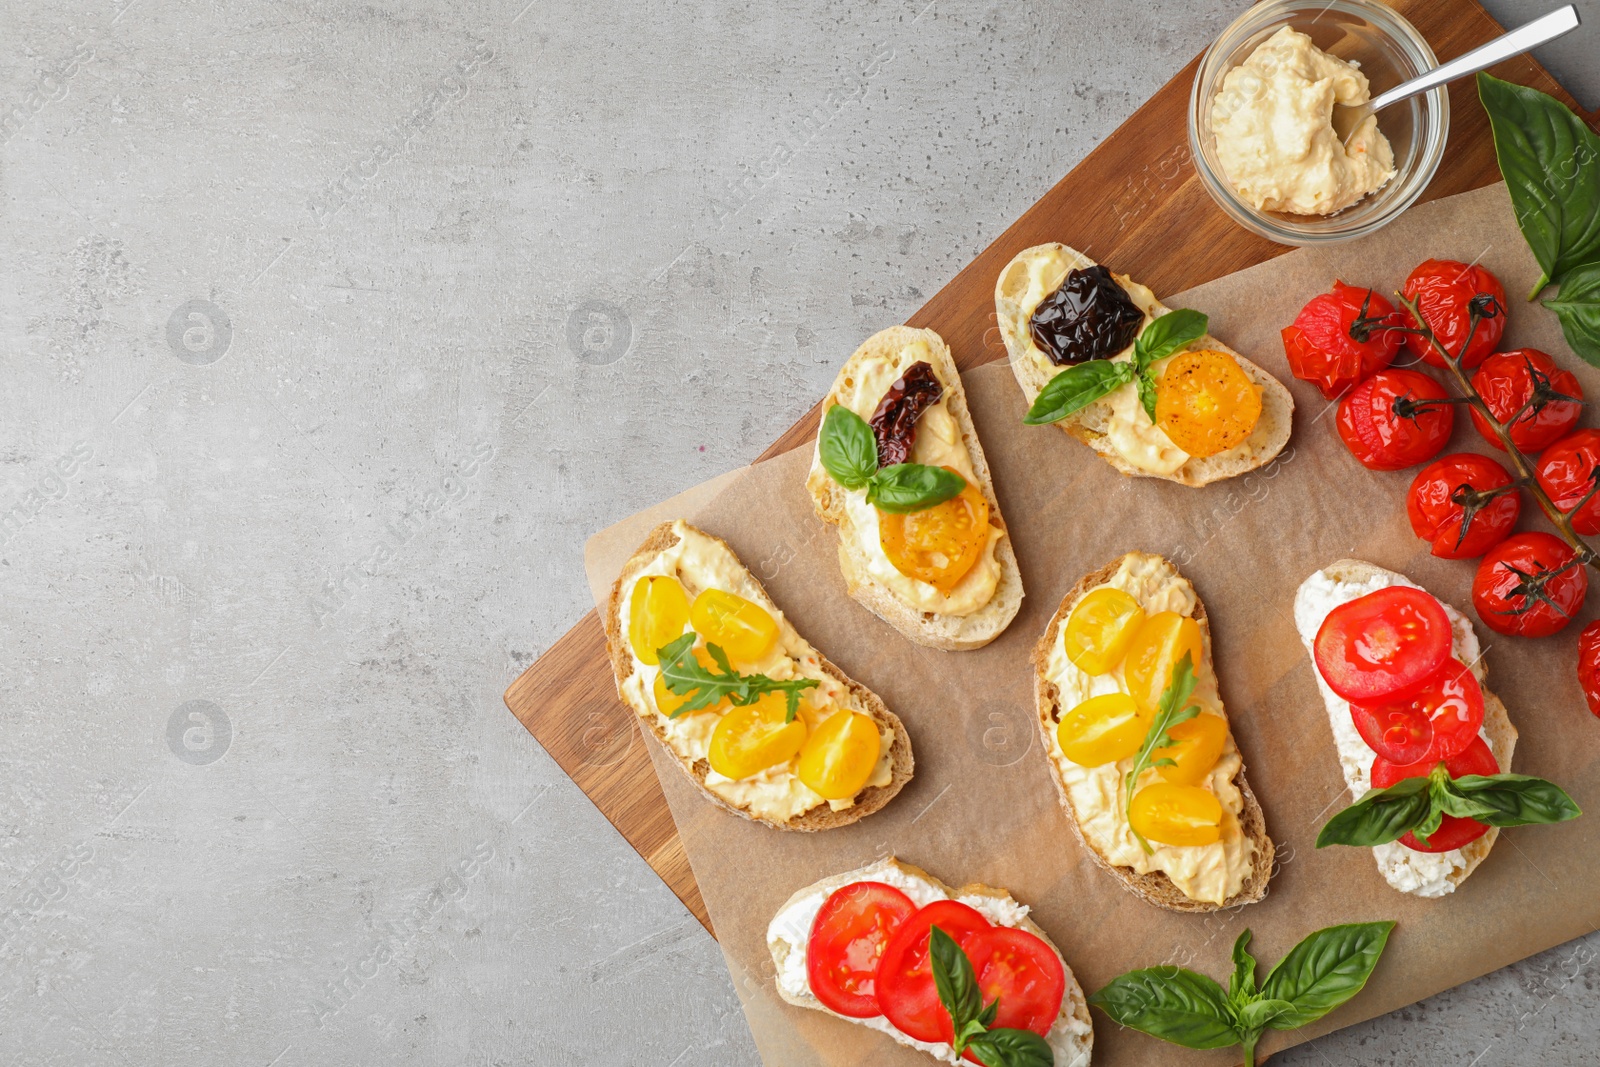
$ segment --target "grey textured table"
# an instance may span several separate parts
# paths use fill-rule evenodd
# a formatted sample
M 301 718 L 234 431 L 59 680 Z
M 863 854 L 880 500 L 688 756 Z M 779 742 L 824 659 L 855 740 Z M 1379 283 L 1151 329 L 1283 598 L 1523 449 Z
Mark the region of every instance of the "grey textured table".
M 4 357 L 0 472 L 0 1056 L 29 1064 L 753 1064 L 756 1055 L 716 945 L 500 704 L 503 687 L 588 607 L 580 544 L 596 528 L 750 458 L 813 402 L 859 337 L 903 319 L 1217 33 L 1237 5 L 1160 0 L 1152 4 L 764 3 L 334 2 L 24 1 L 0 7 L 0 341 Z M 1281 1057 L 1283 1063 L 1588 1063 L 1594 1061 L 1597 936 Z M 1600 95 L 1591 37 L 1541 57 L 1580 98 Z M 1503 21 L 1545 5 L 1490 0 Z

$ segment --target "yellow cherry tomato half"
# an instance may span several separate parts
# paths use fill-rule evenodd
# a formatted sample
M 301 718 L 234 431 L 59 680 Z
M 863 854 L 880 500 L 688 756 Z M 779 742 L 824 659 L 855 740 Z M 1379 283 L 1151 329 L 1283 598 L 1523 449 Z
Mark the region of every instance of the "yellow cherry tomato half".
M 760 662 L 774 648 L 779 635 L 778 626 L 772 615 L 759 605 L 735 594 L 716 589 L 706 589 L 697 596 L 689 610 L 689 618 L 695 630 L 710 644 L 717 644 L 731 660 L 747 663 Z
M 1115 762 L 1137 753 L 1149 729 L 1151 715 L 1141 712 L 1131 697 L 1123 693 L 1113 693 L 1094 697 L 1082 702 L 1062 717 L 1057 728 L 1057 738 L 1066 757 L 1074 763 L 1087 768 Z
M 1154 758 L 1172 759 L 1175 763 L 1156 768 L 1165 781 L 1180 785 L 1195 786 L 1206 778 L 1222 754 L 1228 733 L 1228 724 L 1222 716 L 1203 712 L 1194 717 L 1169 728 L 1168 733 L 1175 743 L 1172 747 L 1162 747 L 1154 750 Z
M 1125 591 L 1106 585 L 1091 591 L 1081 598 L 1071 613 L 1064 628 L 1064 650 L 1069 660 L 1088 675 L 1097 676 L 1109 672 L 1122 660 L 1135 633 L 1145 618 L 1145 613 L 1136 599 Z
M 630 598 L 629 641 L 635 656 L 643 663 L 654 666 L 659 664 L 658 651 L 682 634 L 689 620 L 690 610 L 686 593 L 677 579 L 670 576 L 642 576 L 635 584 Z
M 877 724 L 868 715 L 841 710 L 824 720 L 812 733 L 800 753 L 798 775 L 803 783 L 825 799 L 833 800 L 853 798 L 864 787 L 878 761 L 882 744 Z
M 807 739 L 807 726 L 803 719 L 796 717 L 793 721 L 785 722 L 787 703 L 783 693 L 767 693 L 748 705 L 732 708 L 719 721 L 712 734 L 707 759 L 714 771 L 730 779 L 747 778 L 776 765 L 788 762 L 802 749 Z
M 1211 844 L 1219 840 L 1222 811 L 1220 803 L 1208 790 L 1194 786 L 1159 782 L 1147 786 L 1134 795 L 1129 815 L 1132 828 L 1147 840 L 1175 846 L 1195 846 Z
M 1127 689 L 1139 706 L 1147 712 L 1156 711 L 1162 692 L 1170 682 L 1173 671 L 1186 653 L 1190 656 L 1193 668 L 1198 676 L 1202 660 L 1202 636 L 1198 623 L 1193 619 L 1171 611 L 1163 611 L 1147 617 L 1133 635 L 1124 659 L 1123 671 Z
M 690 699 L 689 695 L 680 696 L 672 693 L 666 685 L 664 675 L 657 673 L 652 689 L 657 709 L 669 717 Z M 720 672 L 720 668 L 716 665 L 703 645 L 696 647 L 693 651 L 694 658 L 706 669 Z M 731 706 L 724 697 L 710 707 L 699 710 L 720 712 Z
M 893 566 L 906 576 L 931 584 L 945 593 L 952 591 L 977 563 L 987 542 L 990 526 L 988 505 L 981 492 L 970 482 L 957 496 L 932 507 L 908 514 L 880 512 L 878 516 L 880 545 Z
M 1253 431 L 1262 413 L 1261 391 L 1231 355 L 1209 349 L 1180 352 L 1169 361 L 1157 385 L 1156 422 L 1177 447 L 1195 457 L 1213 456 L 1243 442 Z

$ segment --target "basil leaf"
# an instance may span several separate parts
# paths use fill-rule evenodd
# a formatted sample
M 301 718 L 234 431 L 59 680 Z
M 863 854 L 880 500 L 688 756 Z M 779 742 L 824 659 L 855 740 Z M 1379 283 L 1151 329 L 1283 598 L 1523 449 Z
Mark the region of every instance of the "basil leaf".
M 1117 1023 L 1191 1049 L 1213 1049 L 1231 1046 L 1240 1040 L 1232 1021 L 1233 1017 L 1221 986 L 1210 978 L 1182 968 L 1160 967 L 1133 971 L 1119 976 L 1088 998 L 1089 1003 L 1101 1008 Z
M 954 1048 L 959 1055 L 974 1025 L 981 1031 L 980 1015 L 983 1011 L 982 998 L 971 962 L 952 938 L 937 926 L 931 926 L 929 934 L 929 957 L 936 990 L 940 1001 L 951 1018 L 955 1035 Z
M 1555 784 L 1537 777 L 1514 774 L 1498 774 L 1490 776 L 1469 775 L 1454 779 L 1450 784 L 1451 791 L 1472 803 L 1478 813 L 1469 816 L 1489 825 L 1503 827 L 1561 822 L 1575 818 L 1582 813 L 1570 796 Z
M 1543 301 L 1543 306 L 1555 313 L 1561 323 L 1565 339 L 1574 352 L 1590 364 L 1600 367 L 1600 261 L 1575 267 L 1563 277 L 1557 297 Z
M 1433 808 L 1427 777 L 1415 777 L 1402 780 L 1384 790 L 1370 790 L 1353 805 L 1342 810 L 1326 823 L 1317 837 L 1316 845 L 1319 849 L 1328 845 L 1372 846 L 1396 840 L 1428 818 Z
M 1047 383 L 1033 403 L 1023 421 L 1028 425 L 1041 425 L 1056 422 L 1078 411 L 1132 380 L 1136 368 L 1132 361 L 1091 360 L 1062 370 Z
M 1144 329 L 1136 340 L 1134 358 L 1137 368 L 1142 371 L 1152 363 L 1173 353 L 1203 336 L 1208 326 L 1208 318 L 1205 314 L 1189 309 L 1176 309 L 1154 319 Z
M 976 1055 L 985 1067 L 1054 1067 L 1054 1052 L 1044 1038 L 1031 1030 L 1000 1028 L 975 1037 L 965 1046 Z
M 876 436 L 867 422 L 843 404 L 833 404 L 824 415 L 819 437 L 818 454 L 821 464 L 831 477 L 848 491 L 865 487 L 878 468 Z
M 965 488 L 967 483 L 962 476 L 944 468 L 912 463 L 903 463 L 884 468 L 872 476 L 867 484 L 867 500 L 881 511 L 902 514 L 923 510 L 955 497 Z
M 1273 1029 L 1289 1029 L 1306 1025 L 1347 1001 L 1362 989 L 1383 952 L 1394 921 L 1334 926 L 1316 931 L 1297 944 L 1268 974 L 1261 989 L 1263 999 L 1288 1001 L 1292 1009 L 1272 1018 L 1268 1024 Z
M 1152 424 L 1156 424 L 1157 398 L 1157 388 L 1153 377 L 1146 371 L 1140 370 L 1136 376 L 1136 385 L 1138 397 Z
M 1297 1011 L 1294 1005 L 1287 1001 L 1276 999 L 1258 999 L 1245 1004 L 1237 1011 L 1237 1024 L 1240 1030 L 1250 1032 L 1257 1036 L 1279 1018 Z
M 1529 296 L 1530 300 L 1549 282 L 1562 282 L 1574 267 L 1600 260 L 1600 138 L 1570 109 L 1545 93 L 1480 73 L 1477 77 L 1479 96 L 1491 122 L 1497 157 L 1510 194 L 1518 225 L 1544 274 Z
M 1234 971 L 1230 979 L 1229 992 L 1230 1000 L 1236 1003 L 1242 1003 L 1244 999 L 1255 994 L 1257 990 L 1256 973 L 1256 962 L 1246 949 L 1252 937 L 1252 931 L 1248 928 L 1243 931 L 1234 944 L 1232 952 Z

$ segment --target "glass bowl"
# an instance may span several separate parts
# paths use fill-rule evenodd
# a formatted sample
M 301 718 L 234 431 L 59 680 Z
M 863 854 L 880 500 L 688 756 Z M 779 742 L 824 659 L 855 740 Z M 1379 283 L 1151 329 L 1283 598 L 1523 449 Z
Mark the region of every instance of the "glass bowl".
M 1257 209 L 1240 197 L 1220 166 L 1211 121 L 1212 106 L 1226 74 L 1245 60 L 1260 43 L 1286 25 L 1306 34 L 1325 52 L 1358 65 L 1368 77 L 1373 97 L 1438 65 L 1430 45 L 1408 21 L 1387 6 L 1370 0 L 1334 0 L 1330 3 L 1299 3 L 1286 0 L 1263 0 L 1236 20 L 1202 56 L 1191 93 L 1188 126 L 1190 152 L 1203 185 L 1225 213 L 1242 227 L 1275 242 L 1288 245 L 1310 245 L 1358 238 L 1379 229 L 1415 202 L 1433 178 L 1443 155 L 1449 122 L 1449 100 L 1444 86 L 1379 111 L 1379 128 L 1393 147 L 1396 173 L 1382 188 L 1343 210 L 1321 217 Z

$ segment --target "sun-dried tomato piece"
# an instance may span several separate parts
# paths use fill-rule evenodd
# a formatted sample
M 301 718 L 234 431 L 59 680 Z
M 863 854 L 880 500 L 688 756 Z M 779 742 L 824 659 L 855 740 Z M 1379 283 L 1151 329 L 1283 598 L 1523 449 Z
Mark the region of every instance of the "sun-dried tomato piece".
M 877 441 L 879 467 L 884 467 L 906 462 L 915 438 L 917 421 L 925 410 L 940 400 L 944 387 L 928 362 L 920 361 L 908 367 L 886 392 L 869 421 Z
M 1103 265 L 1096 264 L 1089 267 L 1070 271 L 1057 289 L 1042 299 L 1031 315 L 1029 324 L 1032 340 L 1056 366 L 1063 366 L 1095 359 L 1107 359 L 1127 348 L 1138 335 L 1145 315 Z

